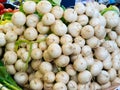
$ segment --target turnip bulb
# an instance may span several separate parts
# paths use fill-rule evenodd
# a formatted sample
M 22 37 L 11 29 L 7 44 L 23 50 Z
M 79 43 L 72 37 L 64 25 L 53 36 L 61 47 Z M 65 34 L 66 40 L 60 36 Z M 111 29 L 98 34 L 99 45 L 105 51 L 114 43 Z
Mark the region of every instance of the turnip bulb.
M 38 13 L 42 14 L 49 13 L 51 11 L 52 7 L 51 3 L 49 1 L 45 0 L 42 1 L 41 1 L 37 4 L 36 8 Z
M 26 1 L 25 3 L 24 1 L 23 8 L 24 12 L 27 14 L 31 14 L 35 12 L 36 8 L 36 3 L 33 1 Z
M 12 17 L 12 19 L 11 19 L 13 24 L 19 27 L 20 26 L 24 25 L 26 21 L 26 17 L 25 14 L 24 14 L 21 12 L 15 12 Z

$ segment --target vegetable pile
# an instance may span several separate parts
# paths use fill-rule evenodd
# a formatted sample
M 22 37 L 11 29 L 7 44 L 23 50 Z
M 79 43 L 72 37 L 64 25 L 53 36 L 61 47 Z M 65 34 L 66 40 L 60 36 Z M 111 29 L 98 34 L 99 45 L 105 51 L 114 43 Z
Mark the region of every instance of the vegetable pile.
M 7 70 L 13 77 L 17 84 L 21 86 L 25 90 L 56 90 L 99 90 L 107 88 L 113 84 L 120 83 L 120 24 L 119 9 L 115 6 L 106 7 L 106 6 L 102 4 L 98 4 L 97 2 L 89 2 L 85 5 L 81 3 L 77 3 L 73 8 L 64 8 L 59 5 L 54 3 L 50 3 L 51 0 L 42 0 L 38 2 L 30 1 L 25 1 L 21 7 L 20 6 L 20 11 L 14 13 L 11 18 L 11 22 L 5 23 L 7 24 L 0 25 L 0 55 L 4 54 L 2 60 Z M 5 52 L 1 52 L 3 48 L 5 48 Z

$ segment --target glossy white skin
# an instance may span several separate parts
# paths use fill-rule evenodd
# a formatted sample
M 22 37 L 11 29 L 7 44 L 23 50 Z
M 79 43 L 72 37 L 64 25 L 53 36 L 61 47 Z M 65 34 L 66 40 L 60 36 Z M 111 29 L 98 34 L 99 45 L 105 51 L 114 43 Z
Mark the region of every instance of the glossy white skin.
M 77 21 L 79 23 L 83 26 L 87 24 L 89 20 L 89 18 L 84 14 L 80 15 L 79 14 Z
M 53 43 L 49 45 L 47 51 L 48 49 L 48 54 L 53 58 L 57 58 L 58 57 L 62 54 L 62 50 L 60 46 L 60 45 L 57 44 L 57 43 Z
M 90 90 L 101 90 L 101 86 L 96 82 L 92 82 L 90 85 Z
M 6 68 L 9 73 L 9 74 L 14 75 L 16 73 L 16 69 L 15 69 L 14 65 L 6 65 Z
M 25 29 L 25 27 L 24 26 L 18 27 L 14 25 L 13 30 L 16 34 L 17 32 L 17 35 L 22 35 Z
M 44 82 L 44 90 L 53 90 L 53 85 L 55 84 L 51 83 L 48 83 Z
M 92 54 L 92 50 L 90 46 L 86 45 L 84 46 L 83 46 L 81 50 L 81 54 L 84 56 L 90 56 L 88 55 Z
M 17 60 L 17 54 L 13 51 L 6 51 L 4 55 L 4 62 L 7 64 L 14 64 Z
M 105 60 L 108 56 L 109 54 L 107 50 L 103 47 L 99 47 L 95 49 L 95 53 L 94 53 L 97 59 L 101 60 Z
M 45 51 L 47 49 L 47 45 L 45 41 L 41 42 L 40 42 L 38 46 L 42 51 Z
M 39 21 L 39 16 L 35 14 L 31 14 L 27 16 L 26 25 L 29 27 L 36 27 L 36 26 Z
M 117 73 L 115 69 L 114 68 L 110 68 L 112 69 L 108 70 L 108 72 L 110 76 L 110 81 L 112 81 L 117 77 Z
M 77 83 L 75 81 L 71 80 L 70 80 L 67 85 L 68 89 L 71 90 L 77 90 Z
M 46 49 L 43 53 L 43 57 L 45 61 L 49 62 L 53 61 L 53 59 L 49 54 L 47 50 Z
M 38 48 L 34 49 L 33 49 L 31 53 L 32 60 L 33 59 L 41 59 L 42 57 L 42 50 Z
M 68 25 L 68 33 L 73 37 L 75 37 L 79 35 L 82 28 L 81 24 L 77 22 L 74 22 Z
M 64 12 L 64 16 L 63 16 L 66 21 L 69 22 L 75 22 L 77 19 L 77 13 L 74 9 L 70 8 L 66 9 Z
M 77 13 L 78 14 L 83 14 L 85 12 L 86 8 L 83 3 L 79 2 L 75 4 L 74 9 Z
M 25 62 L 22 61 L 22 59 L 18 59 L 15 63 L 15 69 L 18 71 L 24 71 L 25 69 Z
M 110 12 L 107 12 L 103 15 L 106 19 L 107 23 L 107 27 L 112 28 L 116 27 L 119 23 L 119 16 L 116 12 L 112 11 L 108 11 Z
M 119 48 L 120 46 L 120 35 L 118 35 L 116 41 L 116 42 Z
M 15 72 L 14 78 L 16 82 L 20 85 L 25 85 L 23 84 L 27 83 L 28 79 L 28 77 L 27 73 L 23 72 L 17 72 L 16 74 Z
M 78 89 L 76 90 L 90 90 L 90 82 L 89 82 L 85 84 L 78 83 Z
M 86 56 L 88 57 L 84 57 L 84 58 L 87 63 L 87 65 L 88 67 L 93 65 L 94 63 L 94 58 L 90 56 Z
M 37 22 L 37 31 L 41 34 L 46 34 L 49 30 L 49 26 L 43 25 L 43 22 L 39 22 L 38 24 Z
M 119 36 L 120 34 L 120 21 L 117 26 L 115 27 L 115 31 Z
M 81 30 L 81 35 L 84 39 L 88 39 L 92 37 L 94 34 L 94 29 L 91 25 L 88 25 L 84 26 Z
M 21 54 L 21 58 L 25 63 L 29 55 L 29 52 L 27 51 Z M 31 58 L 31 57 L 30 56 L 30 58 Z
M 56 20 L 54 24 L 52 25 L 51 26 L 51 31 L 55 34 L 59 36 L 62 36 L 66 34 L 68 30 L 67 31 L 67 26 L 60 20 Z
M 96 76 L 100 74 L 102 70 L 103 66 L 101 63 L 103 62 L 97 62 L 99 63 L 95 62 L 92 66 L 91 64 L 90 71 L 92 75 L 92 76 Z M 100 66 L 100 64 L 101 64 L 101 65 Z
M 49 45 L 53 43 L 55 43 L 59 44 L 59 37 L 57 35 L 53 34 L 49 34 L 46 39 L 46 40 L 47 45 Z
M 73 53 L 71 54 L 75 55 L 80 54 L 81 50 L 81 48 L 79 44 L 77 43 L 73 43 L 73 48 L 74 46 Z
M 100 25 L 96 25 L 94 29 L 95 33 L 94 33 L 97 38 L 100 39 L 104 39 L 106 35 L 106 31 L 104 27 Z
M 65 71 L 61 71 L 57 73 L 56 76 L 56 80 L 55 78 L 56 82 L 63 82 L 61 83 L 67 84 L 69 80 L 70 77 L 69 76 Z
M 33 69 L 34 70 L 38 71 L 39 69 L 40 63 L 41 65 L 41 60 L 37 59 L 39 60 L 32 60 L 31 62 L 31 66 Z
M 80 58 L 76 59 L 73 63 L 73 66 L 76 71 L 81 72 L 79 71 L 84 71 L 87 67 L 87 63 L 84 58 Z
M 104 69 L 108 70 L 111 69 L 112 65 L 112 59 L 111 61 L 112 58 L 109 54 L 108 57 L 103 61 L 103 65 Z
M 97 25 L 100 25 L 100 19 L 97 17 L 93 17 L 95 18 L 91 18 L 89 22 L 90 25 L 94 27 Z
M 2 25 L 1 30 L 5 33 L 9 32 L 7 31 L 12 31 L 12 30 L 14 26 L 12 22 L 7 22 L 6 24 Z
M 0 32 L 0 47 L 5 45 L 6 44 L 6 40 L 5 35 L 4 33 Z
M 62 45 L 62 51 L 64 55 L 71 55 L 73 52 L 74 48 L 72 43 L 66 43 Z
M 35 78 L 31 80 L 30 83 L 30 88 L 33 90 L 42 90 L 43 88 L 43 84 L 41 80 L 36 78 Z
M 77 72 L 76 71 L 73 67 L 72 64 L 70 64 L 65 67 L 65 71 L 71 76 L 77 75 L 76 74 Z
M 44 74 L 43 78 L 44 82 L 50 83 L 54 82 L 55 78 L 55 74 L 52 72 L 48 72 Z
M 78 79 L 79 83 L 84 84 L 85 84 L 91 81 L 92 77 L 91 73 L 89 71 L 85 70 L 85 71 L 79 73 L 78 75 Z
M 94 36 L 88 39 L 87 40 L 87 44 L 92 48 L 97 48 L 95 47 L 99 46 L 100 40 L 96 37 Z
M 15 12 L 12 17 L 12 19 L 11 19 L 13 24 L 19 27 L 24 25 L 26 21 L 26 16 L 21 12 Z
M 108 41 L 103 42 L 102 46 L 106 48 L 108 52 L 114 52 L 114 50 L 118 49 L 117 45 L 115 41 L 108 40 Z
M 66 43 L 72 43 L 73 41 L 73 39 L 71 35 L 67 34 L 63 35 L 60 39 L 60 42 L 62 45 Z
M 24 12 L 27 14 L 31 14 L 35 12 L 36 8 L 36 3 L 33 1 L 26 1 L 25 3 L 24 1 L 23 8 Z
M 64 67 L 68 65 L 70 61 L 70 60 L 69 56 L 63 55 L 59 56 L 61 57 L 56 58 L 54 62 L 55 62 L 55 64 L 59 67 Z
M 45 62 L 45 61 L 41 63 L 39 67 L 40 72 L 44 74 L 47 72 L 54 70 L 53 69 L 52 64 L 48 62 Z
M 42 20 L 43 25 L 52 25 L 55 21 L 55 16 L 51 13 L 47 13 L 43 15 Z
M 108 82 L 108 83 L 101 85 L 102 90 L 103 89 L 106 89 L 110 87 L 111 86 L 111 82 Z
M 63 83 L 62 82 L 58 82 L 54 84 L 53 89 L 54 90 L 67 90 L 67 86 Z
M 49 1 L 45 0 L 44 1 L 40 1 L 37 5 L 36 8 L 38 13 L 41 14 L 49 13 L 51 11 L 52 7 L 51 3 Z
M 37 38 L 38 34 L 36 29 L 32 27 L 28 27 L 24 32 L 24 37 L 28 40 L 35 40 Z
M 20 59 L 22 54 L 22 53 L 26 52 L 26 48 L 19 48 L 17 51 L 17 55 Z
M 110 76 L 108 72 L 104 70 L 100 71 L 102 72 L 97 76 L 97 79 L 98 83 L 103 84 L 107 84 L 105 83 L 109 82 L 110 78 Z
M 83 37 L 79 36 L 78 36 L 74 38 L 74 42 L 79 44 L 81 48 L 82 47 L 85 45 L 85 39 Z
M 51 13 L 56 17 L 54 18 L 58 19 L 62 18 L 64 12 L 62 8 L 59 6 L 54 6 L 51 11 Z
M 114 31 L 110 31 L 108 34 L 109 38 L 112 40 L 116 40 L 117 38 L 117 33 Z
M 18 36 L 17 35 L 14 31 L 8 31 L 5 36 L 5 37 L 8 43 L 9 42 L 15 42 L 16 41 Z

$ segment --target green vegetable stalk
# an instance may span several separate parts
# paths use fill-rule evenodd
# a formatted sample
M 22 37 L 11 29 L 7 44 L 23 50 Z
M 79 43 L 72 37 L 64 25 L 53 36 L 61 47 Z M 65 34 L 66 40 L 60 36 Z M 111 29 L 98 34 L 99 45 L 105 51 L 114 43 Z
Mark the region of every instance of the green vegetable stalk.
M 7 70 L 3 63 L 2 62 L 1 60 L 0 62 L 0 90 L 22 90 L 16 83 L 12 78 L 7 71 Z

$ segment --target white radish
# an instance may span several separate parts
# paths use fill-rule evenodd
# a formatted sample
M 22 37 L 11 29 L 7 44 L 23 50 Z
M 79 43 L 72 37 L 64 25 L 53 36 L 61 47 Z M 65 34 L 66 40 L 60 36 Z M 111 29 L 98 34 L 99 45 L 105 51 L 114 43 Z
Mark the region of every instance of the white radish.
M 54 6 L 51 11 L 51 13 L 56 17 L 54 18 L 58 19 L 62 18 L 64 12 L 62 8 L 59 6 Z
M 42 1 L 41 1 L 37 4 L 36 8 L 38 13 L 41 14 L 49 13 L 51 11 L 52 7 L 51 3 L 49 1 L 45 0 Z
M 36 8 L 36 3 L 33 1 L 26 1 L 25 3 L 24 1 L 23 8 L 23 9 L 26 14 L 30 14 L 35 12 Z
M 74 9 L 70 8 L 67 8 L 64 12 L 64 16 L 63 16 L 66 21 L 69 22 L 75 22 L 77 19 L 77 13 Z
M 78 79 L 79 83 L 84 84 L 85 84 L 91 81 L 92 77 L 91 73 L 89 71 L 85 70 L 85 71 L 79 73 L 78 75 Z
M 26 17 L 23 13 L 19 11 L 20 12 L 16 12 L 12 15 L 12 19 L 11 19 L 13 24 L 19 27 L 24 25 L 26 21 Z
M 26 25 L 29 27 L 36 27 L 37 23 L 38 23 L 39 19 L 38 15 L 34 14 L 31 14 L 27 16 Z

